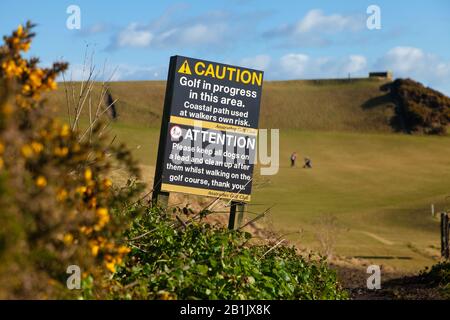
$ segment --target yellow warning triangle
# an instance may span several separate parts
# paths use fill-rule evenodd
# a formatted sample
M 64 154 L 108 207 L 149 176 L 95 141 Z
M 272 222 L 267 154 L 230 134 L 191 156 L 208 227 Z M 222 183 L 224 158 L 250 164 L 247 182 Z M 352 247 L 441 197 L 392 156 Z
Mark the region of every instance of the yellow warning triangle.
M 192 74 L 187 60 L 185 60 L 181 66 L 178 71 L 178 73 L 181 73 L 190 75 Z

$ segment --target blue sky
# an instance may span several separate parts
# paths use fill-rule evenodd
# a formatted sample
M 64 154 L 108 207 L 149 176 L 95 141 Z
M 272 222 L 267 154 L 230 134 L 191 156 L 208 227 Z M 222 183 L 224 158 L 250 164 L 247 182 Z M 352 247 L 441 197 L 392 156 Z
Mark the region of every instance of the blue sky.
M 171 1 L 74 1 L 16 1 L 2 0 L 0 4 L 0 34 L 7 34 L 20 23 L 29 19 L 38 24 L 37 35 L 30 54 L 40 57 L 44 65 L 56 60 L 67 60 L 72 66 L 66 78 L 79 79 L 86 76 L 82 69 L 85 53 L 92 55 L 99 79 L 111 77 L 116 80 L 166 79 L 169 56 L 177 54 L 265 70 L 265 80 L 349 77 L 366 76 L 369 71 L 391 69 L 396 77 L 410 77 L 450 95 L 450 2 L 445 0 L 425 1 L 364 1 L 266 1 L 262 0 L 196 1 L 187 2 Z M 381 30 L 369 30 L 366 25 L 368 5 L 378 5 L 381 10 Z M 65 26 L 69 15 L 66 11 L 69 5 L 77 5 L 81 11 L 81 29 L 70 30 Z

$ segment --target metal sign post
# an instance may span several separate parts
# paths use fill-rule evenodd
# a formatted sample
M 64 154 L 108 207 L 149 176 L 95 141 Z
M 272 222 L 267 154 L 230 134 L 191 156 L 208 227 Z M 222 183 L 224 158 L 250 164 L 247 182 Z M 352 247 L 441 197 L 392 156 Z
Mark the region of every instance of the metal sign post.
M 245 203 L 238 202 L 232 201 L 231 203 L 230 210 L 230 214 L 228 226 L 228 229 L 232 230 L 236 230 L 240 228 L 242 226 L 244 215 L 245 207 Z

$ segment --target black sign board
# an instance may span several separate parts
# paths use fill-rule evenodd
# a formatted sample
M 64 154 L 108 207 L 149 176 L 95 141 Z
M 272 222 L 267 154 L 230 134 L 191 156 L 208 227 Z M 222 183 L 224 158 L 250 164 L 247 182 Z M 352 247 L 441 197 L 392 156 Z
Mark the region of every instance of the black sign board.
M 263 72 L 245 68 L 180 56 L 172 56 L 170 62 L 160 137 L 154 187 L 154 192 L 178 192 L 222 198 L 243 202 L 250 201 L 254 163 L 256 155 L 257 133 L 263 78 Z

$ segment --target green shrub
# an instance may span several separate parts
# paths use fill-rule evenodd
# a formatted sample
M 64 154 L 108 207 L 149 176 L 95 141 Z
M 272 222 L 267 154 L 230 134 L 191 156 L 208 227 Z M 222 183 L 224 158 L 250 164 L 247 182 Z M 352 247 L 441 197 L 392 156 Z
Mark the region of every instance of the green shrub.
M 444 296 L 448 299 L 450 298 L 450 262 L 441 262 L 432 266 L 431 269 L 427 269 L 420 274 L 420 277 L 423 282 L 429 285 L 438 287 Z
M 450 262 L 440 262 L 440 263 L 433 265 L 430 270 L 427 270 L 421 274 L 422 277 L 430 282 L 430 283 L 435 284 L 446 286 L 450 285 Z
M 113 298 L 138 299 L 343 299 L 348 296 L 339 286 L 334 272 L 328 269 L 323 260 L 306 259 L 297 254 L 295 248 L 280 246 L 273 249 L 267 245 L 247 245 L 251 238 L 249 233 L 229 230 L 201 222 L 193 222 L 185 225 L 173 219 L 171 214 L 154 208 L 149 210 L 137 220 L 127 234 L 132 250 L 123 267 L 116 273 Z

